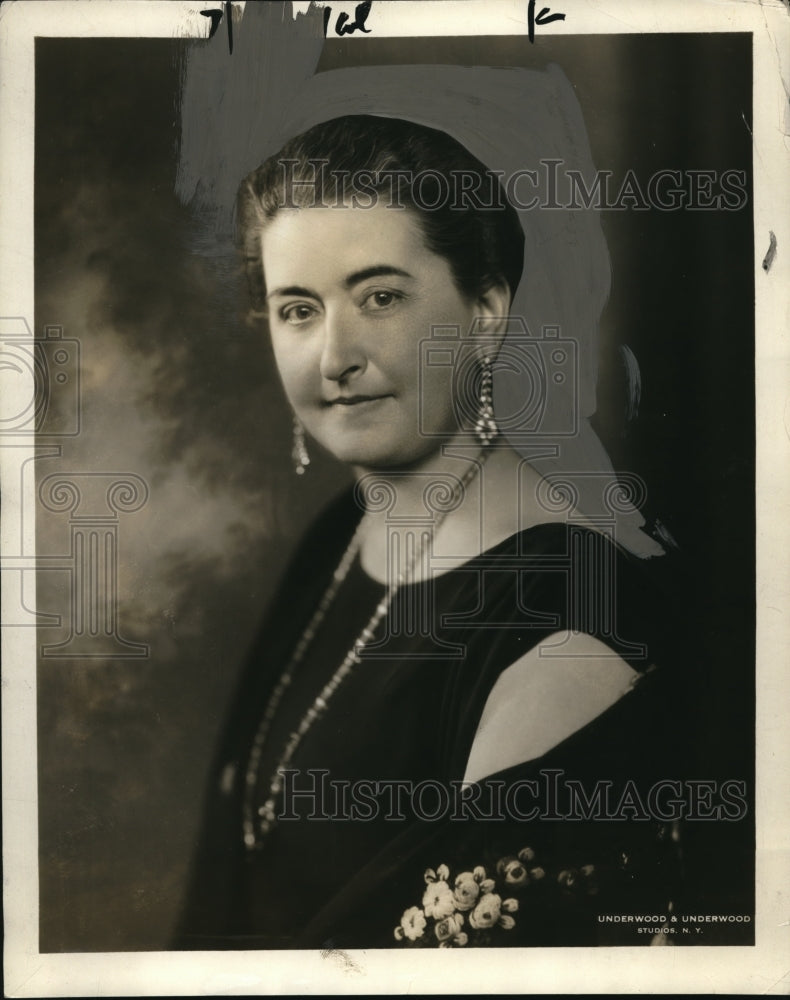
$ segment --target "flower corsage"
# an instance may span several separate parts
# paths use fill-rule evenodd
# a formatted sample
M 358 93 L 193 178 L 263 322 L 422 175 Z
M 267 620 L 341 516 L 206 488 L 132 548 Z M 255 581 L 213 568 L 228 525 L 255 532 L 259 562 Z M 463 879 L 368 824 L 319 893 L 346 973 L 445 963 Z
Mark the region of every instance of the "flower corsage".
M 527 846 L 515 857 L 503 858 L 497 863 L 495 877 L 489 877 L 483 865 L 468 871 L 462 871 L 452 879 L 449 867 L 444 864 L 424 872 L 425 888 L 420 906 L 413 906 L 405 910 L 394 932 L 395 940 L 421 946 L 457 947 L 489 941 L 491 930 L 511 931 L 516 923 L 513 914 L 518 911 L 519 901 L 508 894 L 544 877 L 543 868 L 531 865 L 535 853 Z

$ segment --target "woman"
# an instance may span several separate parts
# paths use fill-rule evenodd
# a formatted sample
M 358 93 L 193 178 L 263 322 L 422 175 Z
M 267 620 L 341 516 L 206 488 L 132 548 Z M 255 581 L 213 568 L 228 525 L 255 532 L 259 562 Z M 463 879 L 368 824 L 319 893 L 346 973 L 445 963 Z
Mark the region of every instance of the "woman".
M 255 307 L 266 312 L 280 377 L 294 412 L 297 472 L 304 472 L 315 443 L 352 468 L 356 482 L 312 527 L 286 575 L 243 677 L 212 782 L 204 836 L 179 939 L 181 948 L 586 944 L 617 939 L 606 914 L 676 904 L 673 813 L 647 809 L 639 796 L 659 778 L 674 777 L 665 727 L 670 711 L 677 716 L 673 678 L 676 637 L 668 636 L 670 558 L 646 534 L 639 557 L 618 544 L 607 525 L 552 503 L 552 485 L 501 435 L 493 406 L 494 362 L 514 323 L 509 311 L 523 266 L 523 230 L 496 176 L 445 133 L 396 119 L 352 115 L 320 124 L 285 145 L 242 184 L 239 217 Z

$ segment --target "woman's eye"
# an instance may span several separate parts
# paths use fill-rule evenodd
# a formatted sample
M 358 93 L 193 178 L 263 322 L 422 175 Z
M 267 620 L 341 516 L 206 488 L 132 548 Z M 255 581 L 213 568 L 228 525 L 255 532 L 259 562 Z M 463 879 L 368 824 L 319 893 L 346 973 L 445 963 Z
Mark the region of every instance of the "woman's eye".
M 282 320 L 293 325 L 298 325 L 309 321 L 315 314 L 316 310 L 311 306 L 304 304 L 295 304 L 285 307 L 280 310 L 280 316 Z
M 363 303 L 363 307 L 374 310 L 386 309 L 404 297 L 400 293 L 388 290 L 379 290 L 371 293 L 366 297 Z

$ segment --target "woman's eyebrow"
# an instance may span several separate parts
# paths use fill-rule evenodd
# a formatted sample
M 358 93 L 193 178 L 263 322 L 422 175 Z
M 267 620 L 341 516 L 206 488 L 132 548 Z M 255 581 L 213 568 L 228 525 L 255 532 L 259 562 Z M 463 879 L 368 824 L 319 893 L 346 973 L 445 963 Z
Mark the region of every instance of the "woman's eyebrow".
M 343 286 L 348 289 L 370 278 L 395 275 L 413 280 L 414 276 L 408 272 L 395 266 L 382 264 L 369 267 L 348 275 L 343 281 Z M 277 288 L 268 293 L 266 297 L 267 301 L 274 296 L 298 296 L 319 299 L 318 293 L 306 287 L 293 285 Z
M 413 275 L 406 271 L 397 267 L 390 265 L 375 265 L 350 274 L 343 282 L 345 288 L 350 289 L 355 285 L 370 278 L 384 276 L 389 276 L 394 275 L 413 279 Z
M 271 298 L 277 296 L 294 296 L 307 297 L 315 299 L 319 299 L 318 293 L 302 286 L 287 286 L 272 290 L 266 296 L 267 301 Z

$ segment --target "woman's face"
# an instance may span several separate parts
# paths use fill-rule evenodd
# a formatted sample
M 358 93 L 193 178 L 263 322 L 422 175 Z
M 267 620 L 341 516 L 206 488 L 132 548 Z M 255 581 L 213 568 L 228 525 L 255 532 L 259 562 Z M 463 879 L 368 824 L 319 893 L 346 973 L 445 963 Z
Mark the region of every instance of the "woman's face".
M 465 338 L 480 308 L 460 294 L 452 278 L 448 261 L 426 249 L 419 224 L 413 212 L 378 206 L 371 209 L 348 207 L 282 210 L 266 228 L 262 237 L 262 256 L 273 348 L 287 396 L 308 432 L 340 460 L 365 468 L 378 469 L 411 464 L 436 450 L 458 430 L 452 399 L 453 366 L 424 366 L 420 391 L 421 343 L 431 337 L 432 325 L 457 326 Z

